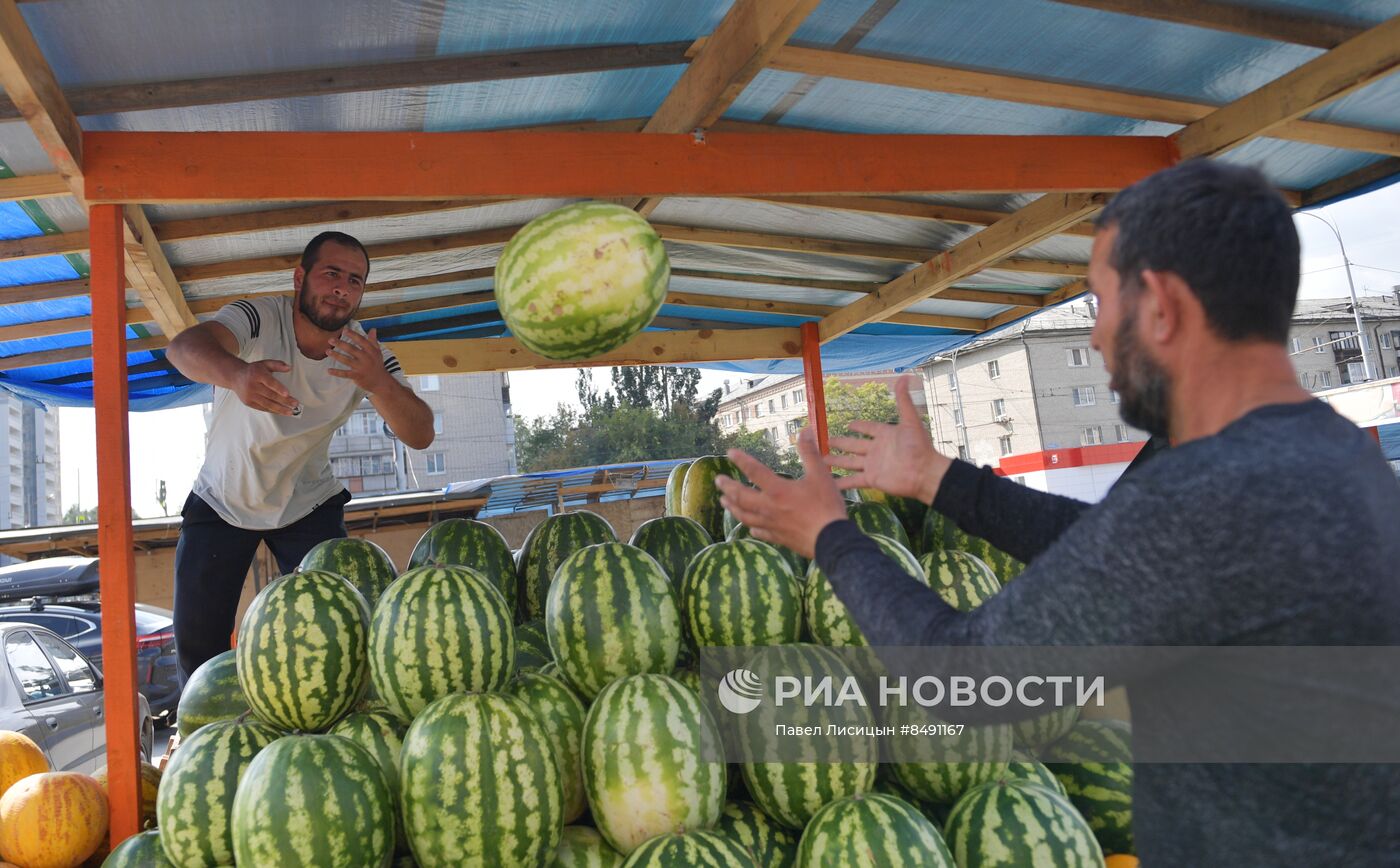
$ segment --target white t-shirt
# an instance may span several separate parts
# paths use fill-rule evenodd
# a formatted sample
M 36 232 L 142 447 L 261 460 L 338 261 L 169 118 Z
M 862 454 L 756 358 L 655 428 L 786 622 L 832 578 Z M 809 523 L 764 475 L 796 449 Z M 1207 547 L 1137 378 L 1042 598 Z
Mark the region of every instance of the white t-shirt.
M 331 376 L 327 370 L 339 366 L 331 355 L 321 360 L 308 359 L 298 350 L 293 325 L 293 300 L 289 295 L 235 301 L 222 308 L 212 319 L 229 329 L 238 341 L 238 357 L 244 361 L 277 360 L 289 364 L 291 371 L 273 374 L 301 404 L 301 414 L 289 416 L 248 408 L 233 391 L 216 388 L 209 428 L 207 456 L 192 490 L 229 523 L 248 530 L 266 530 L 289 526 L 343 490 L 332 472 L 327 451 L 333 434 L 348 418 L 366 395 L 352 380 Z M 401 383 L 407 383 L 396 357 L 383 347 L 384 367 Z M 365 332 L 353 319 L 348 325 L 356 334 Z

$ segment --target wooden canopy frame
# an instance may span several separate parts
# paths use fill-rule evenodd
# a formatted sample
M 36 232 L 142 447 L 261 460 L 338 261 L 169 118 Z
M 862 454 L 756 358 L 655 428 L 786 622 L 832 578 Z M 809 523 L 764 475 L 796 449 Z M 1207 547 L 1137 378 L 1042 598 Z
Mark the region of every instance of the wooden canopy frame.
M 1263 135 L 1384 154 L 1387 159 L 1314 189 L 1287 193 L 1296 205 L 1340 195 L 1400 171 L 1400 134 L 1300 119 L 1310 111 L 1375 81 L 1400 66 L 1400 16 L 1374 27 L 1235 6 L 1215 0 L 1063 0 L 1078 5 L 1325 48 L 1327 52 L 1231 104 L 1218 106 L 1009 74 L 989 73 L 791 46 L 785 43 L 820 0 L 736 0 L 712 35 L 695 43 L 581 48 L 63 91 L 12 0 L 0 0 L 0 81 L 10 99 L 0 118 L 22 116 L 52 159 L 53 174 L 0 180 L 0 201 L 69 195 L 90 210 L 88 231 L 0 244 L 0 259 L 89 250 L 91 278 L 7 290 L 0 304 L 92 294 L 92 315 L 0 330 L 2 339 L 91 329 L 99 472 L 99 525 L 113 845 L 139 830 L 133 564 L 127 417 L 128 351 L 159 348 L 209 309 L 210 301 L 187 301 L 180 282 L 288 268 L 288 256 L 172 269 L 160 242 L 327 222 L 469 208 L 518 197 L 591 196 L 617 199 L 648 215 L 666 195 L 712 195 L 986 227 L 949 249 L 938 251 L 686 226 L 661 226 L 663 237 L 695 243 L 821 253 L 919 263 L 887 283 L 773 278 L 694 272 L 695 277 L 848 290 L 865 296 L 840 308 L 676 292 L 667 302 L 696 308 L 753 310 L 821 317 L 798 328 L 698 328 L 642 335 L 590 364 L 658 364 L 758 358 L 802 358 L 817 434 L 826 448 L 820 346 L 867 323 L 886 321 L 983 331 L 1084 291 L 1082 278 L 1042 296 L 955 287 L 964 277 L 990 267 L 1082 277 L 1083 266 L 1012 257 L 1053 234 L 1090 235 L 1087 222 L 1114 190 L 1186 157 L 1214 156 Z M 77 115 L 677 63 L 689 61 L 680 79 L 652 118 L 564 125 L 538 130 L 450 134 L 386 133 L 82 133 Z M 835 134 L 721 120 L 721 116 L 763 68 L 1185 124 L 1171 137 L 912 136 Z M 508 338 L 400 342 L 395 349 L 410 374 L 554 367 Z M 275 200 L 322 204 L 151 225 L 142 206 L 153 203 Z M 899 193 L 1029 190 L 1048 194 L 1009 214 L 887 198 Z M 395 256 L 499 244 L 514 231 L 509 227 L 379 246 L 370 255 Z M 1012 305 L 987 320 L 905 313 L 911 305 L 932 297 Z M 487 293 L 367 307 L 383 316 L 487 301 Z M 2 359 L 0 371 L 87 356 L 79 348 Z M 371 284 L 369 292 L 482 276 L 481 270 Z M 127 324 L 152 320 L 162 335 L 128 341 Z M 136 288 L 141 305 L 127 308 L 126 285 Z

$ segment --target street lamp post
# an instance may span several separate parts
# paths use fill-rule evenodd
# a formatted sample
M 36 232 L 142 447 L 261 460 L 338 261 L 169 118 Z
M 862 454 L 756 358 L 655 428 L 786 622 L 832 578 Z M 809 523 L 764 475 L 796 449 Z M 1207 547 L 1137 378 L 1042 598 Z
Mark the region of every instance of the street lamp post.
M 1352 276 L 1351 265 L 1340 232 L 1334 224 L 1317 213 L 1300 211 L 1295 213 L 1317 219 L 1330 229 L 1338 241 L 1343 258 L 1353 309 L 1354 320 L 1356 325 L 1356 337 L 1361 358 L 1366 382 L 1376 379 L 1365 344 L 1365 337 L 1361 314 Z

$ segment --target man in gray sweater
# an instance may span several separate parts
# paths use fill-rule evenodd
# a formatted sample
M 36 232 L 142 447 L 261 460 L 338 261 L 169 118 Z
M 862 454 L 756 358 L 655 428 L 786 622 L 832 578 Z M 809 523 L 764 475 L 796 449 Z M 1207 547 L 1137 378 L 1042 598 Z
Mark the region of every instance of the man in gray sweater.
M 1285 346 L 1299 279 L 1299 247 L 1289 208 L 1261 175 L 1250 168 L 1195 160 L 1157 174 L 1120 193 L 1099 218 L 1088 275 L 1099 311 L 1091 342 L 1104 356 L 1125 422 L 1169 439 L 1172 446 L 1127 473 L 1096 505 L 1032 490 L 936 452 L 902 380 L 896 390 L 901 422 L 852 424 L 859 437 L 834 438 L 835 454 L 822 459 L 809 428 L 799 443 L 808 472 L 800 481 L 781 480 L 742 452 L 732 455 L 756 487 L 720 479 L 723 503 L 758 536 L 815 558 L 872 646 L 1400 646 L 1400 487 L 1374 441 L 1299 386 Z M 1140 764 L 1134 787 L 1134 830 L 1144 866 L 1400 864 L 1400 765 L 1225 763 Z M 847 519 L 839 488 L 871 487 L 923 500 L 972 534 L 1029 563 L 1024 572 L 979 609 L 961 614 L 893 564 Z M 1135 666 L 1131 654 L 1113 676 L 1127 685 L 1138 743 L 1156 735 L 1211 740 L 1228 720 L 1271 720 L 1301 696 L 1327 697 L 1336 686 L 1300 676 L 1285 684 L 1246 672 L 1226 673 L 1219 707 L 1204 715 L 1178 713 L 1191 681 L 1188 671 Z M 826 465 L 852 471 L 835 481 Z

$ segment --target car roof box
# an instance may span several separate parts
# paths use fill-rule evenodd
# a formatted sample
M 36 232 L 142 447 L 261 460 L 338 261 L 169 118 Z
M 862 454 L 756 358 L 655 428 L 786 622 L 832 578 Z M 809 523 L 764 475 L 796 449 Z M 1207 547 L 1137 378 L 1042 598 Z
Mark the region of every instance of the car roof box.
M 54 598 L 96 593 L 99 587 L 98 558 L 69 556 L 51 558 L 0 567 L 0 602 L 13 602 L 39 596 Z

